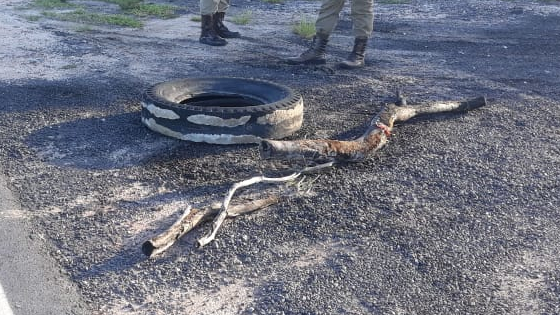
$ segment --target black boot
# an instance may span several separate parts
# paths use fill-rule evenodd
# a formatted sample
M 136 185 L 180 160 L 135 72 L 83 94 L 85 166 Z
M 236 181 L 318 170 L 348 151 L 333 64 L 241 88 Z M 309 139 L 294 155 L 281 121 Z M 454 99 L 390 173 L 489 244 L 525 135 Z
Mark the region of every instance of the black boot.
M 287 63 L 292 65 L 299 64 L 326 64 L 325 51 L 329 40 L 327 35 L 317 34 L 313 39 L 312 47 L 305 51 L 300 56 L 288 58 Z
M 229 30 L 223 23 L 225 16 L 225 12 L 218 12 L 214 14 L 213 19 L 213 23 L 214 29 L 218 35 L 222 37 L 223 38 L 238 38 L 241 36 L 239 32 L 234 32 Z
M 201 15 L 201 34 L 198 42 L 205 44 L 213 46 L 223 46 L 227 44 L 226 40 L 218 35 L 214 29 L 213 24 L 213 15 Z
M 367 37 L 356 37 L 355 40 L 353 51 L 349 54 L 348 58 L 340 63 L 339 66 L 346 69 L 354 69 L 364 67 L 365 63 L 364 61 L 366 48 L 368 39 Z

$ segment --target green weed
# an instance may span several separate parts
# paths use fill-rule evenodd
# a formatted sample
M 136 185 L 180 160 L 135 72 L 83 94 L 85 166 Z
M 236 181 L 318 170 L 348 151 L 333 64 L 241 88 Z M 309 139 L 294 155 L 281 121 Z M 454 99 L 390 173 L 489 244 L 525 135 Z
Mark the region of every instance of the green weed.
M 106 2 L 111 3 L 118 5 L 121 9 L 125 11 L 132 10 L 136 8 L 142 3 L 143 3 L 143 0 L 101 0 Z
M 302 18 L 298 22 L 293 25 L 292 29 L 293 33 L 294 33 L 302 37 L 307 39 L 311 38 L 315 35 L 316 31 L 315 26 L 315 21 L 308 18 L 304 16 L 302 16 Z
M 152 4 L 145 4 L 141 3 L 136 7 L 127 11 L 135 15 L 140 16 L 154 16 L 166 19 L 170 18 L 175 17 L 175 11 L 178 7 L 172 5 Z
M 58 13 L 54 12 L 43 12 L 44 16 L 54 19 L 82 23 L 103 24 L 114 25 L 126 27 L 137 28 L 141 28 L 143 25 L 143 23 L 129 16 L 121 14 L 101 14 L 88 12 L 83 9 L 78 9 L 71 12 Z
M 191 21 L 196 22 L 201 22 L 201 16 L 197 15 L 193 16 L 190 19 Z
M 75 5 L 71 3 L 66 0 L 34 0 L 32 4 L 32 6 L 39 7 L 44 9 L 48 9 L 63 8 L 75 7 Z
M 252 17 L 252 11 L 245 11 L 240 14 L 232 17 L 232 22 L 235 24 L 240 25 L 244 25 L 248 24 L 251 21 Z
M 148 16 L 154 16 L 162 18 L 171 18 L 175 16 L 175 11 L 178 7 L 171 5 L 160 4 L 144 3 L 144 0 L 101 0 L 106 2 L 115 4 L 119 6 L 121 10 L 131 14 L 143 17 Z

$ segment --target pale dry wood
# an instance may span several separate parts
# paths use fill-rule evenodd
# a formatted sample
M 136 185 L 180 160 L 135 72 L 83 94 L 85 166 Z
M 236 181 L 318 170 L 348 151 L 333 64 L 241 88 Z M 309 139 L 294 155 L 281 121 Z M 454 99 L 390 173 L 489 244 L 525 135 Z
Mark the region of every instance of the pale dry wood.
M 334 164 L 331 162 L 305 168 L 298 172 L 295 172 L 289 175 L 281 177 L 272 177 L 258 176 L 233 184 L 226 195 L 222 204 L 222 207 L 220 211 L 213 221 L 211 229 L 208 234 L 199 239 L 197 243 L 197 247 L 202 247 L 214 240 L 218 231 L 226 217 L 228 217 L 231 210 L 228 209 L 229 204 L 235 193 L 238 189 L 260 183 L 283 183 L 293 181 L 303 174 L 312 173 L 324 168 L 330 167 Z
M 372 119 L 368 128 L 361 137 L 350 141 L 331 140 L 327 139 L 286 141 L 265 139 L 261 142 L 260 147 L 261 158 L 269 159 L 301 160 L 322 163 L 327 161 L 342 162 L 359 162 L 364 160 L 367 156 L 381 148 L 386 144 L 396 122 L 402 122 L 421 115 L 449 112 L 465 112 L 486 105 L 486 98 L 480 97 L 472 100 L 460 102 L 436 102 L 424 105 L 410 106 L 399 106 L 392 104 L 385 107 L 380 114 Z
M 158 235 L 143 243 L 142 248 L 142 252 L 149 257 L 154 257 L 163 252 L 173 245 L 177 240 L 197 226 L 205 222 L 210 221 L 213 217 L 219 213 L 222 206 L 219 202 L 199 209 L 188 207 L 178 219 L 167 229 Z M 279 202 L 279 196 L 268 196 L 270 197 L 250 201 L 242 204 L 230 206 L 226 217 L 234 217 L 252 212 L 257 210 L 262 209 Z

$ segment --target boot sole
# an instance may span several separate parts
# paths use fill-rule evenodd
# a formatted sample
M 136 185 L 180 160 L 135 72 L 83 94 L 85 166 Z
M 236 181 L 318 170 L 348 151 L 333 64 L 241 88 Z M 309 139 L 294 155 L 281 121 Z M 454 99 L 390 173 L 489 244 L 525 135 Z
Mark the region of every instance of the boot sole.
M 348 69 L 348 70 L 364 68 L 365 66 L 365 64 L 357 65 L 351 65 L 344 63 L 339 63 L 338 66 L 339 68 L 344 69 Z
M 287 59 L 286 62 L 291 65 L 321 65 L 326 64 L 326 60 L 322 59 L 323 60 L 314 60 L 302 61 L 298 61 Z
M 212 46 L 224 46 L 228 43 L 226 42 L 222 42 L 224 43 L 220 42 L 216 43 L 217 42 L 211 42 L 204 40 L 199 40 L 200 43 Z
M 223 38 L 241 38 L 241 34 L 240 33 L 234 34 L 228 34 L 218 33 L 219 36 Z

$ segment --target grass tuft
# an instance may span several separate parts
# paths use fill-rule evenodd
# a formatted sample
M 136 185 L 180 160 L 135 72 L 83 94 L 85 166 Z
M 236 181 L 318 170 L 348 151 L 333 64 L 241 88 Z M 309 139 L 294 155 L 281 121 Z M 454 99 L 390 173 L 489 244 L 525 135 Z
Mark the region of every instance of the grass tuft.
M 34 0 L 32 4 L 32 6 L 41 8 L 45 9 L 66 8 L 75 7 L 75 5 L 71 3 L 66 0 Z
M 165 19 L 175 17 L 175 11 L 178 7 L 171 5 L 162 4 L 144 3 L 144 0 L 102 0 L 106 2 L 115 4 L 119 6 L 121 10 L 131 14 L 143 17 L 148 16 L 154 16 Z
M 233 16 L 231 20 L 234 24 L 241 25 L 246 25 L 251 21 L 252 17 L 252 11 L 245 11 L 241 13 L 241 14 Z
M 82 9 L 78 9 L 71 12 L 58 13 L 54 12 L 43 12 L 43 15 L 50 18 L 65 21 L 77 22 L 81 23 L 104 24 L 112 25 L 135 28 L 141 28 L 143 25 L 143 23 L 129 16 L 121 14 L 100 14 L 88 12 Z
M 115 4 L 119 6 L 122 10 L 127 11 L 132 10 L 136 8 L 142 3 L 143 3 L 143 0 L 101 0 L 106 2 Z
M 295 23 L 292 28 L 293 33 L 294 33 L 304 38 L 310 39 L 311 38 L 315 35 L 316 31 L 315 26 L 315 21 L 305 16 L 302 16 L 299 22 Z
M 153 16 L 161 18 L 166 19 L 172 18 L 176 16 L 175 11 L 178 7 L 172 5 L 150 4 L 141 4 L 134 9 L 126 10 L 135 15 L 140 16 Z

